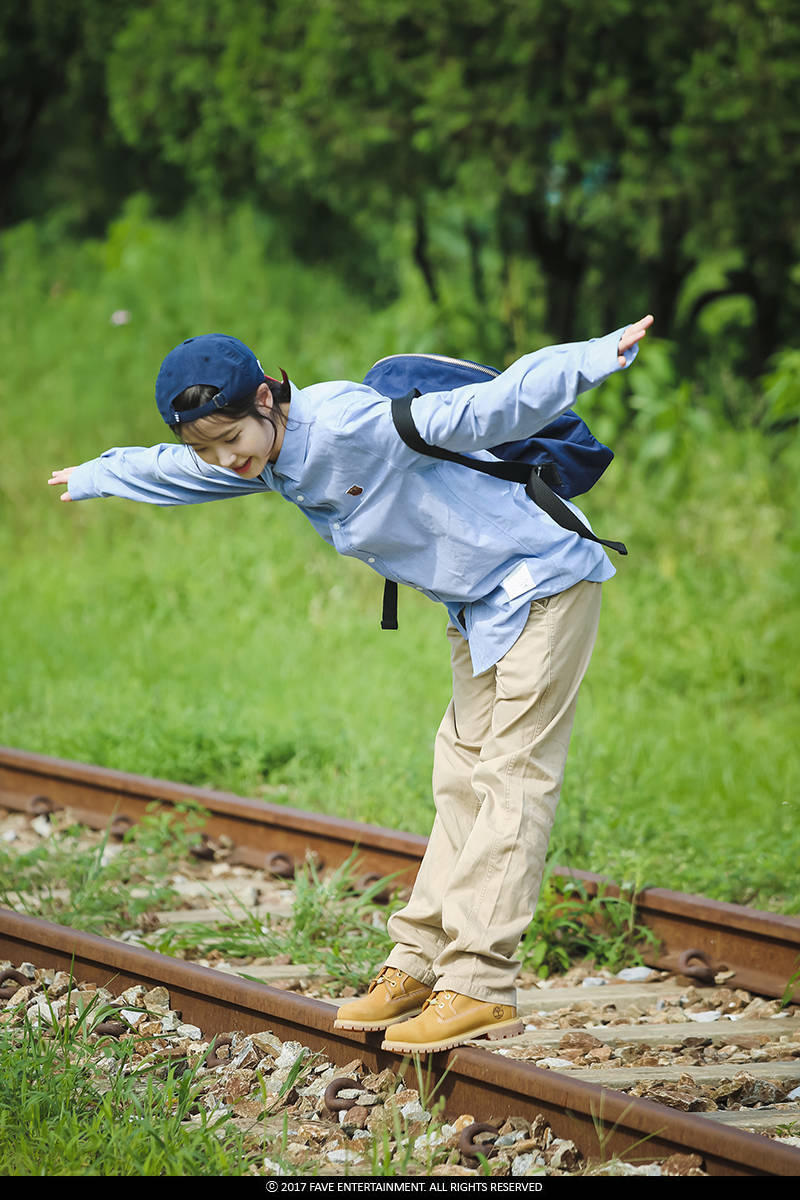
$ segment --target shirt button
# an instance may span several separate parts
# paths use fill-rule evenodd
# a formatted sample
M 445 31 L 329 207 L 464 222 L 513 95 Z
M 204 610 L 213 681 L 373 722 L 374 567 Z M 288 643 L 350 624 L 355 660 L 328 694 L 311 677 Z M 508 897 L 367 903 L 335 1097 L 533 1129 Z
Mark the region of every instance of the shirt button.
M 333 523 L 332 528 L 336 530 L 339 530 L 341 526 L 339 521 Z
M 367 562 L 368 560 L 368 563 L 372 564 L 376 561 L 374 557 L 368 557 Z
M 305 497 L 302 495 L 298 495 L 297 500 L 300 503 L 304 501 Z

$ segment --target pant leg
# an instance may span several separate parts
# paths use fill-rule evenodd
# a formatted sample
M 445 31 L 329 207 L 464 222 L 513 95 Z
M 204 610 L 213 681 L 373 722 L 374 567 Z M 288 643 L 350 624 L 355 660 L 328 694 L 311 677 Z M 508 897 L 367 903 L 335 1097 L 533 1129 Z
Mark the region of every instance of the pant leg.
M 515 980 L 519 967 L 512 957 L 531 920 L 539 894 L 548 842 L 562 783 L 579 687 L 589 663 L 599 620 L 601 584 L 583 582 L 543 602 L 534 602 L 524 633 L 495 667 L 495 693 L 490 730 L 471 775 L 478 811 L 459 856 L 449 861 L 449 874 L 442 877 L 442 928 L 446 941 L 433 966 L 438 985 L 479 999 L 511 1004 L 516 1003 Z
M 433 791 L 437 814 L 408 905 L 389 919 L 388 930 L 395 945 L 387 961 L 430 986 L 435 982 L 433 963 L 444 948 L 447 938 L 442 928 L 442 903 L 447 881 L 455 872 L 461 853 L 479 812 L 480 803 L 472 785 L 473 773 L 479 762 L 481 749 L 491 730 L 495 691 L 494 668 L 474 678 L 467 642 L 452 624 L 446 629 L 451 646 L 453 696 L 441 722 L 435 742 L 433 773 Z

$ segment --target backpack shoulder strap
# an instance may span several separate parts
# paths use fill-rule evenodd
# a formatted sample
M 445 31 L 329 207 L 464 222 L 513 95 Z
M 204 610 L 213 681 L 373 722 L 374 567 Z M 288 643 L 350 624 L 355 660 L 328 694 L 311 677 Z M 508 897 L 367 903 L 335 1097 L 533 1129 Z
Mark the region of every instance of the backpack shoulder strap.
M 530 499 L 546 512 L 561 527 L 584 538 L 614 550 L 622 555 L 627 555 L 627 549 L 623 543 L 605 540 L 596 536 L 555 493 L 542 480 L 537 469 L 528 463 L 507 461 L 487 462 L 430 445 L 421 438 L 411 415 L 411 401 L 421 393 L 415 390 L 402 397 L 393 399 L 391 403 L 392 418 L 399 435 L 409 447 L 419 453 L 447 461 L 456 462 L 473 470 L 512 482 L 523 484 Z

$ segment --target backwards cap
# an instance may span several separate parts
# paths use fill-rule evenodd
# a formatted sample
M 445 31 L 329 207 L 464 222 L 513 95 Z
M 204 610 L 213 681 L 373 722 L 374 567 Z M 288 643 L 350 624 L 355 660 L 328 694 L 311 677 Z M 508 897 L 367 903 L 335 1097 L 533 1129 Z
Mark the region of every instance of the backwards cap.
M 169 426 L 194 421 L 251 395 L 265 379 L 265 374 L 257 358 L 244 343 L 231 336 L 219 334 L 208 334 L 188 339 L 172 350 L 163 361 L 155 385 L 156 402 L 161 416 Z M 186 388 L 194 385 L 208 385 L 219 389 L 210 401 L 192 410 L 175 412 L 174 401 Z

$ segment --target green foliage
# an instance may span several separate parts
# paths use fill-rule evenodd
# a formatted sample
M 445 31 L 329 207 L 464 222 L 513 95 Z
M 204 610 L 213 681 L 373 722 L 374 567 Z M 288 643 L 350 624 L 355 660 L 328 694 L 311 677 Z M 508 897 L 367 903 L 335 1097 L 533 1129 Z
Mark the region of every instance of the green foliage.
M 763 385 L 764 412 L 762 419 L 765 425 L 786 428 L 796 427 L 800 419 L 800 349 L 793 348 L 782 351 L 774 356 L 770 364 L 771 370 L 764 376 Z
M 794 1001 L 796 991 L 800 990 L 800 958 L 796 960 L 797 964 L 788 981 L 782 997 L 782 1006 L 786 1006 Z
M 730 394 L 733 417 L 753 417 L 746 395 L 727 376 L 757 377 L 770 355 L 792 344 L 799 314 L 797 189 L 800 156 L 794 87 L 800 55 L 800 34 L 790 0 L 712 0 L 700 10 L 691 0 L 656 0 L 644 9 L 627 0 L 603 6 L 572 0 L 555 5 L 539 0 L 390 0 L 275 0 L 254 6 L 249 0 L 67 0 L 54 15 L 51 5 L 8 6 L 0 21 L 0 96 L 9 129 L 2 156 L 6 224 L 32 215 L 95 230 L 133 190 L 145 190 L 159 210 L 173 212 L 195 198 L 220 216 L 245 199 L 275 220 L 292 254 L 337 267 L 376 304 L 401 294 L 414 270 L 438 349 L 454 353 L 467 340 L 481 356 L 506 362 L 537 340 L 568 340 L 653 310 L 661 333 L 681 347 L 681 361 Z
M 356 850 L 342 865 L 322 876 L 310 859 L 294 878 L 291 916 L 287 919 L 257 916 L 235 901 L 222 906 L 226 921 L 209 929 L 199 925 L 173 925 L 152 940 L 152 947 L 161 952 L 198 953 L 210 946 L 229 958 L 288 955 L 291 963 L 321 966 L 330 977 L 332 995 L 346 985 L 362 990 L 392 947 L 386 929 L 386 914 L 374 901 L 392 881 L 389 877 L 375 881 L 363 890 L 358 890 L 353 873 L 358 854 Z
M 524 967 L 534 970 L 544 979 L 554 972 L 565 972 L 575 961 L 586 959 L 593 961 L 597 968 L 605 968 L 614 973 L 626 966 L 640 964 L 644 947 L 652 949 L 657 942 L 650 930 L 636 922 L 635 899 L 632 895 L 606 896 L 601 889 L 591 896 L 580 881 L 554 877 L 548 869 L 543 883 L 534 917 L 521 943 L 519 957 Z
M 0 224 L 7 225 L 32 217 L 49 220 L 56 212 L 59 222 L 88 233 L 103 227 L 129 193 L 145 186 L 157 194 L 162 204 L 171 208 L 179 196 L 175 170 L 169 175 L 151 155 L 126 146 L 110 115 L 105 78 L 107 59 L 114 38 L 135 5 L 129 0 L 61 0 L 57 6 L 45 0 L 33 0 L 23 5 L 5 3 L 0 11 L 0 95 L 4 132 L 0 153 Z
M 0 902 L 7 907 L 20 909 L 46 920 L 97 933 L 116 933 L 135 927 L 140 916 L 155 909 L 164 909 L 178 901 L 177 893 L 166 881 L 184 859 L 200 825 L 196 822 L 185 824 L 180 814 L 151 814 L 127 832 L 122 845 L 110 843 L 108 832 L 93 846 L 81 845 L 86 833 L 78 826 L 51 833 L 37 848 L 19 854 L 11 845 L 0 845 Z
M 312 2 L 253 6 L 245 0 L 174 0 L 158 8 L 134 5 L 110 48 L 109 83 L 114 120 L 129 142 L 181 168 L 210 204 L 231 196 L 253 197 L 284 221 L 298 248 L 345 240 L 353 266 L 366 241 L 385 276 L 401 248 L 420 268 L 446 342 L 465 318 L 472 342 L 485 353 L 517 354 L 534 335 L 563 340 L 610 313 L 656 311 L 661 330 L 697 358 L 719 339 L 697 321 L 706 306 L 726 297 L 744 301 L 745 367 L 754 375 L 767 354 L 793 333 L 799 307 L 790 272 L 797 259 L 798 219 L 792 197 L 800 164 L 790 83 L 796 72 L 800 40 L 786 0 L 769 0 L 756 8 L 742 0 L 715 0 L 699 13 L 694 3 L 659 0 L 643 9 L 626 0 L 602 8 L 577 0 L 561 4 L 448 0 L 432 9 L 424 0 Z M 723 262 L 718 280 L 686 306 L 681 298 L 707 260 Z
M 88 1034 L 86 1014 L 102 1020 L 102 1006 L 96 1005 L 53 1034 L 44 1022 L 34 1026 L 26 1017 L 21 1025 L 0 1024 L 0 1175 L 19 1177 L 89 1176 L 240 1176 L 248 1172 L 248 1155 L 244 1152 L 243 1137 L 226 1117 L 210 1119 L 201 1105 L 197 1107 L 199 1122 L 187 1122 L 197 1100 L 196 1070 L 177 1072 L 153 1063 L 132 1064 L 132 1042 L 94 1039 Z

